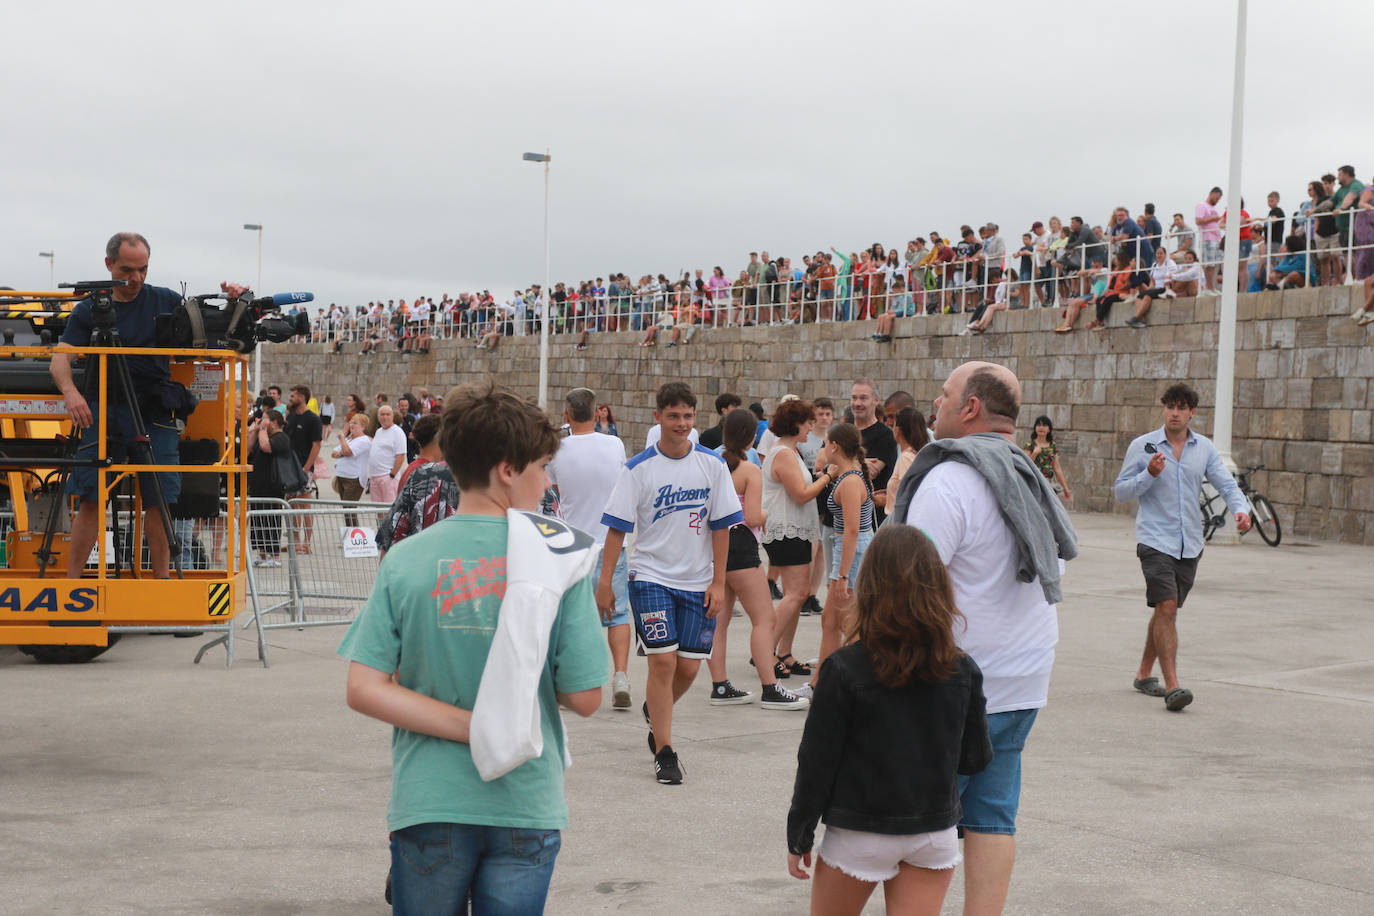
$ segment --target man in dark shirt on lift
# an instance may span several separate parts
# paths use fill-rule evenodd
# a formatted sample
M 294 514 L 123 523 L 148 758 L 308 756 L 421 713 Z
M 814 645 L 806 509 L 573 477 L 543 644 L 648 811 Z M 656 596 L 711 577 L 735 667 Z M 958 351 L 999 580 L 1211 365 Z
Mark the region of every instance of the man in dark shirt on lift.
M 155 316 L 173 311 L 182 298 L 170 289 L 145 285 L 150 254 L 149 242 L 139 233 L 121 232 L 111 237 L 106 246 L 105 265 L 113 280 L 126 284 L 112 289 L 115 313 L 114 324 L 122 347 L 143 348 L 155 347 Z M 98 453 L 98 412 L 102 405 L 89 403 L 74 382 L 68 348 L 90 346 L 94 324 L 92 304 L 88 298 L 75 304 L 51 361 L 50 374 L 62 394 L 68 414 L 81 433 L 77 458 L 94 459 Z M 126 361 L 148 434 L 155 464 L 177 465 L 179 433 L 169 410 L 158 401 L 159 388 L 170 380 L 170 362 L 167 356 L 129 356 Z M 74 468 L 68 480 L 67 493 L 79 497 L 79 507 L 72 524 L 67 576 L 79 579 L 97 539 L 97 475 L 94 467 Z M 168 578 L 170 562 L 169 540 L 160 516 L 151 474 L 138 474 L 145 511 L 145 530 L 154 577 Z M 139 460 L 130 453 L 132 422 L 129 404 L 115 402 L 112 395 L 108 408 L 109 453 L 118 462 Z M 180 475 L 174 472 L 158 472 L 162 500 L 170 506 L 180 494 Z M 236 297 L 247 291 L 247 286 L 225 282 L 220 285 L 227 296 Z

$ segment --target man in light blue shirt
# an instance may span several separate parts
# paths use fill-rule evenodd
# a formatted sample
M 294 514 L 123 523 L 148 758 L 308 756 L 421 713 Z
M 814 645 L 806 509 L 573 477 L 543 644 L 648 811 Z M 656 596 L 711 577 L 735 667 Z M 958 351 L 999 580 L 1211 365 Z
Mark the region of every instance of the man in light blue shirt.
M 1194 700 L 1191 691 L 1178 685 L 1176 662 L 1178 643 L 1176 616 L 1192 586 L 1203 546 L 1199 501 L 1204 478 L 1224 497 L 1241 533 L 1249 529 L 1251 507 L 1210 440 L 1188 428 L 1197 411 L 1198 395 L 1189 385 L 1176 382 L 1162 396 L 1164 427 L 1135 439 L 1128 448 L 1113 491 L 1117 501 L 1139 500 L 1136 525 L 1138 555 L 1146 583 L 1146 604 L 1153 609 L 1140 665 L 1133 687 L 1149 696 L 1163 696 L 1167 710 L 1180 711 Z M 1164 682 L 1151 674 L 1157 659 Z

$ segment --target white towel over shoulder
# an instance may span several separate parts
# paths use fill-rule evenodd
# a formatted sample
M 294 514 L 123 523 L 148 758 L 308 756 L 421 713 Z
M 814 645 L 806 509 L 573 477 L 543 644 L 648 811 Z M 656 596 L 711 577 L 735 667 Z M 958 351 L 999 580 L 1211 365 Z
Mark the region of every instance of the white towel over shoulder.
M 551 630 L 564 593 L 590 572 L 598 556 L 594 538 L 556 518 L 510 508 L 507 513 L 508 525 L 506 589 L 473 711 L 469 740 L 473 760 L 483 781 L 492 781 L 542 753 L 543 745 L 538 690 L 548 651 Z M 565 767 L 572 760 L 565 752 Z

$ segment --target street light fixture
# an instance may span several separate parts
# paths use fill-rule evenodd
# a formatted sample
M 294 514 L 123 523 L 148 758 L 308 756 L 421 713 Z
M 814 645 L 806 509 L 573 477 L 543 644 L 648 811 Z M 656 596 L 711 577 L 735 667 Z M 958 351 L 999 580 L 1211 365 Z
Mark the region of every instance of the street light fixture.
M 49 251 L 39 252 L 37 256 L 49 259 L 50 265 L 50 281 L 49 288 L 52 289 L 55 282 L 55 252 Z
M 243 230 L 256 231 L 258 235 L 258 262 L 256 291 L 258 295 L 262 295 L 261 277 L 262 273 L 262 238 L 263 228 L 262 224 L 244 223 Z M 253 381 L 258 388 L 264 387 L 261 381 L 261 347 L 254 348 Z
M 550 274 L 549 209 L 549 180 L 551 156 L 547 148 L 545 153 L 525 152 L 522 157 L 523 161 L 544 163 L 545 191 L 544 228 L 544 285 L 542 291 L 540 324 L 541 330 L 538 393 L 538 404 L 541 409 L 547 410 L 548 402 L 548 391 L 549 327 L 552 316 Z

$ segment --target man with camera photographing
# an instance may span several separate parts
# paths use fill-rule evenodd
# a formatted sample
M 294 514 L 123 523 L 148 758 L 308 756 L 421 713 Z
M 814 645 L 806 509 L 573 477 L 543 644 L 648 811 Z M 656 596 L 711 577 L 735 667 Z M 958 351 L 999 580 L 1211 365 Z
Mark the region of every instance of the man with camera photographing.
M 121 232 L 111 237 L 106 246 L 105 266 L 114 281 L 123 282 L 112 289 L 113 316 L 96 314 L 94 297 L 82 300 L 74 306 L 51 360 L 50 373 L 64 399 L 66 410 L 81 434 L 77 458 L 94 459 L 98 453 L 98 412 L 102 405 L 90 403 L 74 382 L 70 356 L 64 349 L 91 345 L 92 335 L 111 319 L 120 347 L 147 348 L 156 346 L 156 316 L 172 312 L 181 303 L 181 296 L 170 289 L 146 285 L 150 248 L 148 241 L 139 233 Z M 170 381 L 170 362 L 167 356 L 128 356 L 126 362 L 156 464 L 177 465 L 179 432 L 169 408 L 163 406 L 159 393 Z M 67 491 L 81 500 L 72 527 L 67 577 L 80 578 L 97 537 L 97 476 L 95 467 L 77 467 L 69 475 Z M 168 533 L 164 527 L 151 474 L 137 475 L 146 511 L 144 528 L 155 578 L 168 578 L 170 562 Z M 121 403 L 112 388 L 108 408 L 110 438 L 108 454 L 118 462 L 139 460 L 131 451 L 134 427 L 129 403 Z M 157 477 L 164 503 L 175 503 L 180 493 L 180 476 L 175 472 L 160 472 Z M 224 282 L 220 288 L 234 298 L 248 290 L 246 286 Z M 93 360 L 89 372 L 97 371 Z

